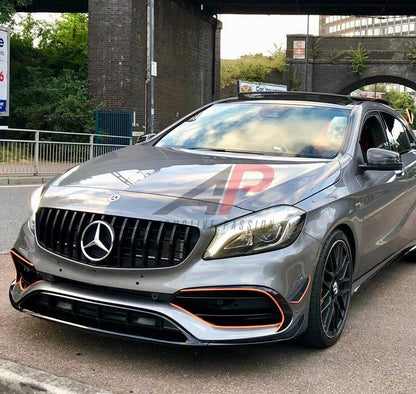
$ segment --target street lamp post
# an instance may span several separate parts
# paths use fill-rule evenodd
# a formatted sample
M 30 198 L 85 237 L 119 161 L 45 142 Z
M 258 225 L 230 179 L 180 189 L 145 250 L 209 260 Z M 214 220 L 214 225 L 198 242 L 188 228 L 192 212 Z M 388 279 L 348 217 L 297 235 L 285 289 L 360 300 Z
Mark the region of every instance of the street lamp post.
M 154 60 L 154 0 L 148 0 L 147 3 L 147 62 L 146 85 L 146 134 L 155 133 L 155 108 L 154 97 L 155 83 L 154 79 L 156 75 L 156 64 Z
M 308 91 L 308 56 L 309 50 L 308 52 L 309 40 L 309 13 L 307 16 L 307 30 L 305 46 L 305 91 Z

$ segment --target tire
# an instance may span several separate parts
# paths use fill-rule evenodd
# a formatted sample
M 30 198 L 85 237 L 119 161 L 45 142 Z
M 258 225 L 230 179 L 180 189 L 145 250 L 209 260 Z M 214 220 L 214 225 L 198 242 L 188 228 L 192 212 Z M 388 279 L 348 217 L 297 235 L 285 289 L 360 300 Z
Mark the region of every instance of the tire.
M 303 335 L 303 343 L 310 347 L 321 348 L 326 348 L 331 346 L 337 342 L 344 328 L 347 319 L 351 295 L 352 283 L 352 275 L 353 261 L 350 246 L 346 235 L 340 230 L 335 230 L 326 240 L 320 255 L 312 285 L 307 329 Z

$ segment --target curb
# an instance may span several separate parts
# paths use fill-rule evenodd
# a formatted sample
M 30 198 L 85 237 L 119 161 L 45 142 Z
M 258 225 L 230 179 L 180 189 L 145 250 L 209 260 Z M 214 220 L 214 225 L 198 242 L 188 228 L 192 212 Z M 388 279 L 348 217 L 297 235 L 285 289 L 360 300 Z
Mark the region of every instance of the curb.
M 40 185 L 45 183 L 51 179 L 53 177 L 44 177 L 32 176 L 30 177 L 22 177 L 4 178 L 0 178 L 0 186 L 17 185 Z
M 105 390 L 101 390 L 92 386 L 66 378 L 61 377 L 42 371 L 38 370 L 10 361 L 0 359 L 0 392 L 11 394 L 45 394 L 49 393 L 58 394 L 111 394 L 111 392 Z

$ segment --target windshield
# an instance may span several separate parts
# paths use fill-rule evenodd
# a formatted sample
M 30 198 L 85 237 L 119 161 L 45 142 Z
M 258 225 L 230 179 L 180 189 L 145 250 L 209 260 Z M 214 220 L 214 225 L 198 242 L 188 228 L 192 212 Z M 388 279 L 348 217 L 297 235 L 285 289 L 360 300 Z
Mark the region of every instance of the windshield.
M 219 103 L 210 107 L 179 125 L 158 141 L 155 145 L 161 147 L 252 153 L 274 155 L 325 158 L 333 158 L 338 154 L 346 135 L 350 110 L 337 108 L 308 105 L 291 105 L 276 103 L 251 103 Z

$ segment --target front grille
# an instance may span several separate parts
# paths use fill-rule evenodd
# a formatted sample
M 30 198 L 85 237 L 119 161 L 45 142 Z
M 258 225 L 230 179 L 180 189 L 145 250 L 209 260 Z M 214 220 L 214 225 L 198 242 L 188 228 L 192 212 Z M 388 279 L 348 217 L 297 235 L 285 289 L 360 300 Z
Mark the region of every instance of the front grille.
M 117 268 L 159 268 L 175 266 L 184 261 L 194 248 L 199 238 L 199 228 L 176 223 L 171 223 L 82 212 L 61 209 L 41 208 L 36 215 L 36 233 L 39 244 L 44 248 L 61 256 L 95 266 Z M 100 261 L 89 260 L 81 251 L 81 237 L 85 228 L 95 220 L 101 220 L 110 224 L 114 230 L 114 244 L 110 254 L 104 259 Z
M 123 335 L 131 337 L 150 339 L 175 343 L 183 343 L 187 342 L 187 337 L 173 324 L 162 316 L 147 312 L 133 309 L 85 301 L 72 298 L 68 298 L 54 294 L 46 293 L 34 293 L 21 304 L 22 309 L 36 313 L 47 318 L 57 319 L 63 322 L 71 323 L 85 327 L 117 335 Z

